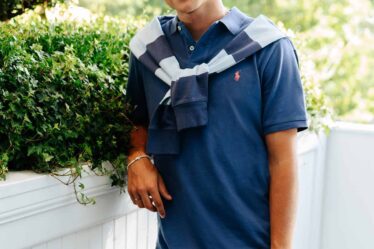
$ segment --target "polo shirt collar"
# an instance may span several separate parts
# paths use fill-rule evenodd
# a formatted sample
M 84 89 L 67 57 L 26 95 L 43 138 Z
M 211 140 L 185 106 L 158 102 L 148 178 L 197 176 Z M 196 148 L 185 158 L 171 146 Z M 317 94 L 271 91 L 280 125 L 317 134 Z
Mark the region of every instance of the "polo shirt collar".
M 219 20 L 218 21 L 224 24 L 230 32 L 234 35 L 235 35 L 241 31 L 241 29 L 244 19 L 249 18 L 235 6 L 234 6 L 229 10 L 231 11 L 224 16 L 224 17 Z
M 176 32 L 178 23 L 180 21 L 178 17 L 177 16 L 176 14 L 173 19 L 171 21 L 170 30 L 170 34 L 172 34 Z
M 245 14 L 239 10 L 236 6 L 233 6 L 230 10 L 225 16 L 218 20 L 218 22 L 220 22 L 225 25 L 228 30 L 234 35 L 236 35 L 241 29 L 242 24 L 244 19 L 247 18 Z M 177 27 L 179 22 L 181 22 L 176 14 L 172 19 L 171 21 L 170 32 L 172 34 L 177 31 Z

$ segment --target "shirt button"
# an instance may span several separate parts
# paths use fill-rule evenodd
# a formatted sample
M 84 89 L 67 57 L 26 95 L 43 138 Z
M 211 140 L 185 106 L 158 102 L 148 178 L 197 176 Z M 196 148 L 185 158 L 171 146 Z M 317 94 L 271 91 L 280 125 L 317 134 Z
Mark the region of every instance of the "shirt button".
M 181 28 L 178 24 L 177 28 L 180 32 L 181 30 Z
M 189 50 L 192 51 L 196 48 L 192 45 L 190 47 L 189 45 Z

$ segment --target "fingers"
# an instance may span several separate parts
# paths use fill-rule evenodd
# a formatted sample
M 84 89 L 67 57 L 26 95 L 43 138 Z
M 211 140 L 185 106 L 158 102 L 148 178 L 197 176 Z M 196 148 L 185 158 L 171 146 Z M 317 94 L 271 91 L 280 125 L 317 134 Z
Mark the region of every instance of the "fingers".
M 158 187 L 160 192 L 162 196 L 168 200 L 171 200 L 172 198 L 172 197 L 168 191 L 164 182 L 163 179 L 159 173 L 158 175 Z
M 141 197 L 139 196 L 141 195 L 136 195 L 138 196 L 134 199 L 135 201 L 135 203 L 133 204 L 138 205 L 139 208 L 144 208 L 145 206 L 143 202 Z
M 133 203 L 140 208 L 146 208 L 152 212 L 158 211 L 160 215 L 163 219 L 166 215 L 165 209 L 162 197 L 163 197 L 167 200 L 172 200 L 172 197 L 168 191 L 166 187 L 165 183 L 160 174 L 156 172 L 152 177 L 148 177 L 146 182 L 143 180 L 141 181 L 136 178 L 133 178 L 136 180 L 128 181 L 128 192 Z
M 148 191 L 144 190 L 141 190 L 140 193 L 142 202 L 143 202 L 145 208 L 147 208 L 149 210 L 154 212 L 157 211 L 156 207 L 154 206 L 153 205 L 149 197 Z
M 153 202 L 157 210 L 162 218 L 166 217 L 165 216 L 165 211 L 163 203 L 161 199 L 161 197 L 158 190 L 157 189 L 153 189 L 150 193 L 152 197 Z
M 157 188 L 140 188 L 128 187 L 128 192 L 132 201 L 136 206 L 137 204 L 139 208 L 146 208 L 153 212 L 157 211 L 157 209 L 152 203 L 152 195 L 148 194 L 155 191 L 151 189 L 156 189 L 158 192 Z
M 156 188 L 152 188 L 148 191 L 141 190 L 141 194 L 133 193 L 135 192 L 129 193 L 131 199 L 136 206 L 137 204 L 139 208 L 144 208 L 144 207 L 153 212 L 158 211 L 161 217 L 164 218 L 166 214 L 159 190 Z
M 138 195 L 135 191 L 135 194 L 132 190 L 131 192 L 129 191 L 128 190 L 131 199 L 134 205 L 136 205 L 140 208 L 144 208 L 144 203 L 143 203 L 141 198 L 140 195 Z

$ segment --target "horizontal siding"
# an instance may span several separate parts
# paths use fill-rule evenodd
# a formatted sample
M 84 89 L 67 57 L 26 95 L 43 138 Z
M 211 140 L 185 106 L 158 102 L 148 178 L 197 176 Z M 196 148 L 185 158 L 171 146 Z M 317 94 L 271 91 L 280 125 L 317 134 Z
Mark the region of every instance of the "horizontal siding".
M 71 234 L 62 237 L 45 243 L 34 246 L 28 249 L 154 249 L 157 236 L 157 214 L 146 209 L 139 209 L 126 215 L 109 221 L 103 224 Z

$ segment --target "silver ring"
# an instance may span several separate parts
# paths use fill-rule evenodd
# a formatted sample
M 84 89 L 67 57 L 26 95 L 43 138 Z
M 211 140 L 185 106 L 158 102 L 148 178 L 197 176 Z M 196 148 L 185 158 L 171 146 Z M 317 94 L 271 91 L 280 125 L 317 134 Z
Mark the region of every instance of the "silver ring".
M 138 201 L 139 199 L 138 198 L 134 198 L 134 201 Z M 151 199 L 152 199 L 152 196 L 150 195 L 147 196 Z

